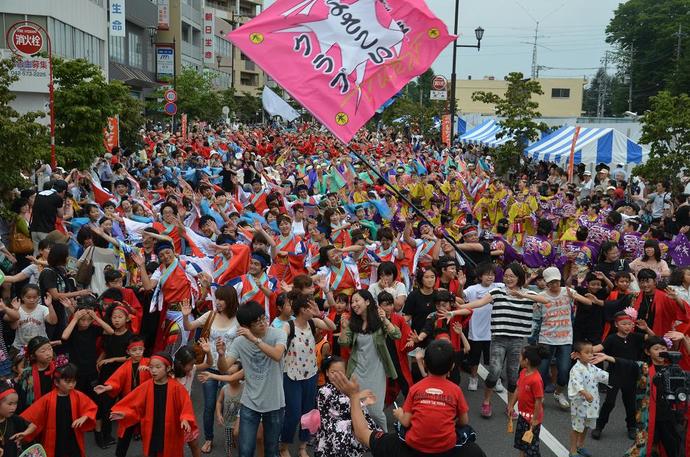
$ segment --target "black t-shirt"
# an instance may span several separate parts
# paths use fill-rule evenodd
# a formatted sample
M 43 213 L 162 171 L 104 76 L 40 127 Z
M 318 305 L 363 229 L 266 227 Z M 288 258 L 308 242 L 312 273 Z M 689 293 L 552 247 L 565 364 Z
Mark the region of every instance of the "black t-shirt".
M 72 332 L 66 344 L 69 352 L 69 360 L 78 367 L 78 375 L 82 378 L 92 376 L 97 373 L 96 365 L 98 357 L 96 343 L 98 337 L 102 335 L 102 328 L 91 325 L 85 330 L 79 330 L 77 326 Z
M 236 175 L 236 173 L 232 171 L 225 169 L 223 169 L 220 173 L 221 178 L 222 176 L 222 181 L 221 186 L 224 191 L 228 192 L 232 191 L 233 187 L 231 179 L 232 179 L 232 177 Z
M 46 374 L 46 370 L 40 370 L 38 371 L 40 386 L 41 394 L 42 396 L 48 394 L 53 388 L 53 380 L 51 375 Z
M 38 232 L 47 233 L 55 230 L 58 209 L 63 207 L 64 202 L 63 198 L 58 193 L 53 190 L 39 192 L 36 196 L 33 207 L 30 228 L 30 232 Z
M 56 412 L 55 451 L 54 455 L 57 457 L 71 457 L 80 456 L 81 454 L 72 425 L 73 420 L 72 415 L 70 397 L 66 396 L 58 395 L 57 400 Z
M 167 397 L 167 384 L 154 384 L 154 413 L 151 439 L 148 452 L 148 456 L 156 456 L 158 452 L 162 454 L 164 447 L 165 421 Z
M 64 267 L 48 267 L 43 269 L 39 276 L 39 285 L 42 296 L 47 295 L 50 289 L 55 289 L 61 293 L 73 292 L 75 288 L 72 278 L 68 278 L 66 271 Z M 58 320 L 57 324 L 46 324 L 46 330 L 48 338 L 52 340 L 56 340 L 61 338 L 62 332 L 65 328 L 67 324 L 67 315 L 64 305 L 58 300 L 53 300 L 53 307 L 56 313 Z
M 621 337 L 616 333 L 610 334 L 603 343 L 604 353 L 615 358 L 622 358 L 634 361 L 641 360 L 643 353 L 645 341 L 644 335 L 632 332 L 625 337 Z
M 0 447 L 3 451 L 3 457 L 17 457 L 20 453 L 15 442 L 8 439 L 17 433 L 25 431 L 29 424 L 25 419 L 18 415 L 13 415 L 1 422 L 0 423 L 0 429 L 4 430 L 2 437 L 2 444 Z M 26 447 L 28 447 L 27 443 Z
M 411 328 L 418 333 L 422 331 L 427 316 L 436 309 L 432 303 L 433 293 L 426 295 L 421 293 L 420 289 L 414 289 L 407 297 L 403 310 L 403 314 L 412 316 L 411 321 Z
M 103 340 L 104 358 L 127 357 L 127 347 L 133 334 L 128 330 L 121 335 L 111 334 L 113 335 L 104 335 Z M 121 366 L 123 362 L 114 362 L 103 365 L 101 368 L 100 378 L 103 379 L 111 376 L 119 366 Z
M 341 353 L 341 346 L 338 341 L 338 338 L 334 337 L 333 340 L 332 354 L 338 356 L 342 356 Z M 338 331 L 342 331 L 341 326 L 342 314 L 340 314 L 336 313 L 336 314 L 333 321 Z
M 642 298 L 639 308 L 638 313 L 638 319 L 644 320 L 651 329 L 654 324 L 655 313 L 654 300 L 654 294 L 649 295 L 645 294 Z
M 598 345 L 601 341 L 601 336 L 603 332 L 604 324 L 604 307 L 595 304 L 591 305 L 585 305 L 578 302 L 573 326 L 574 340 L 585 340 Z M 606 291 L 602 289 L 596 295 L 598 299 L 603 300 L 606 298 Z M 583 296 L 588 293 L 587 288 L 576 288 L 577 292 Z
M 598 263 L 594 269 L 594 271 L 599 271 L 603 273 L 613 281 L 614 281 L 615 272 L 616 273 L 625 271 L 629 273 L 630 269 L 628 261 L 623 259 L 620 259 L 614 262 L 602 262 Z

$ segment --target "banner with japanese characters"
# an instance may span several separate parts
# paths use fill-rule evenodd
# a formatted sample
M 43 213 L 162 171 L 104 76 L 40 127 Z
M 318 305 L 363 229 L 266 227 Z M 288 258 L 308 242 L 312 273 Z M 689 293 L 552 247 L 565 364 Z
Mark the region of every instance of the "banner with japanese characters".
M 214 43 L 215 27 L 215 22 L 213 10 L 207 9 L 204 12 L 203 35 L 203 59 L 205 64 L 215 65 Z
M 413 78 L 428 69 L 442 50 L 454 39 L 448 32 L 445 24 L 431 12 L 423 0 L 279 0 L 254 19 L 228 34 L 228 38 L 342 141 L 348 143 L 381 106 Z
M 107 118 L 107 125 L 104 129 L 104 146 L 107 151 L 111 152 L 113 148 L 119 146 L 119 116 L 115 115 L 117 116 Z
M 109 35 L 112 37 L 126 37 L 125 14 L 125 0 L 111 0 L 110 5 L 110 14 Z

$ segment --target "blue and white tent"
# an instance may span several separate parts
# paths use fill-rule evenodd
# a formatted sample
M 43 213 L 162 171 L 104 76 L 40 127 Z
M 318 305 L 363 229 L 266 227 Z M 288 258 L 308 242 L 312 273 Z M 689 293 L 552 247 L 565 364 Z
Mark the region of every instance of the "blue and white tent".
M 511 140 L 513 138 L 509 135 L 505 135 L 500 138 L 495 137 L 503 130 L 497 120 L 492 118 L 487 120 L 478 126 L 472 129 L 459 137 L 459 142 L 467 144 L 473 144 L 491 147 L 497 147 Z
M 626 164 L 630 163 L 637 164 L 645 162 L 649 157 L 649 151 L 631 140 L 620 132 L 612 128 L 581 127 L 577 140 L 574 153 L 574 164 L 597 164 L 601 163 L 608 164 L 619 163 Z M 551 162 L 562 165 L 567 165 L 570 158 L 571 148 L 576 127 L 570 126 L 565 126 L 554 132 L 528 147 L 524 152 L 528 157 L 534 160 Z

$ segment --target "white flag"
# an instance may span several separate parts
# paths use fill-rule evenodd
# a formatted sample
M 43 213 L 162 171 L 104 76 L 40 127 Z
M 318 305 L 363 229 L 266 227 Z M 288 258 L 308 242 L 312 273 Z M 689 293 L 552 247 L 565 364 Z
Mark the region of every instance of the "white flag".
M 263 108 L 272 116 L 279 116 L 284 120 L 289 122 L 298 118 L 301 115 L 285 101 L 268 87 L 264 86 L 262 97 Z

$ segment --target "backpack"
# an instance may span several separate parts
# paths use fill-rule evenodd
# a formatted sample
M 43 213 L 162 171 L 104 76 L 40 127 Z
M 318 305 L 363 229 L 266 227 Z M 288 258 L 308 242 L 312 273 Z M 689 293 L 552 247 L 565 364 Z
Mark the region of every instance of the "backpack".
M 295 336 L 295 324 L 293 319 L 288 322 L 289 328 L 289 333 L 287 339 L 286 350 L 290 349 L 292 341 Z M 314 322 L 311 318 L 308 321 L 310 329 L 314 337 L 315 342 L 317 342 L 316 335 L 316 327 Z

